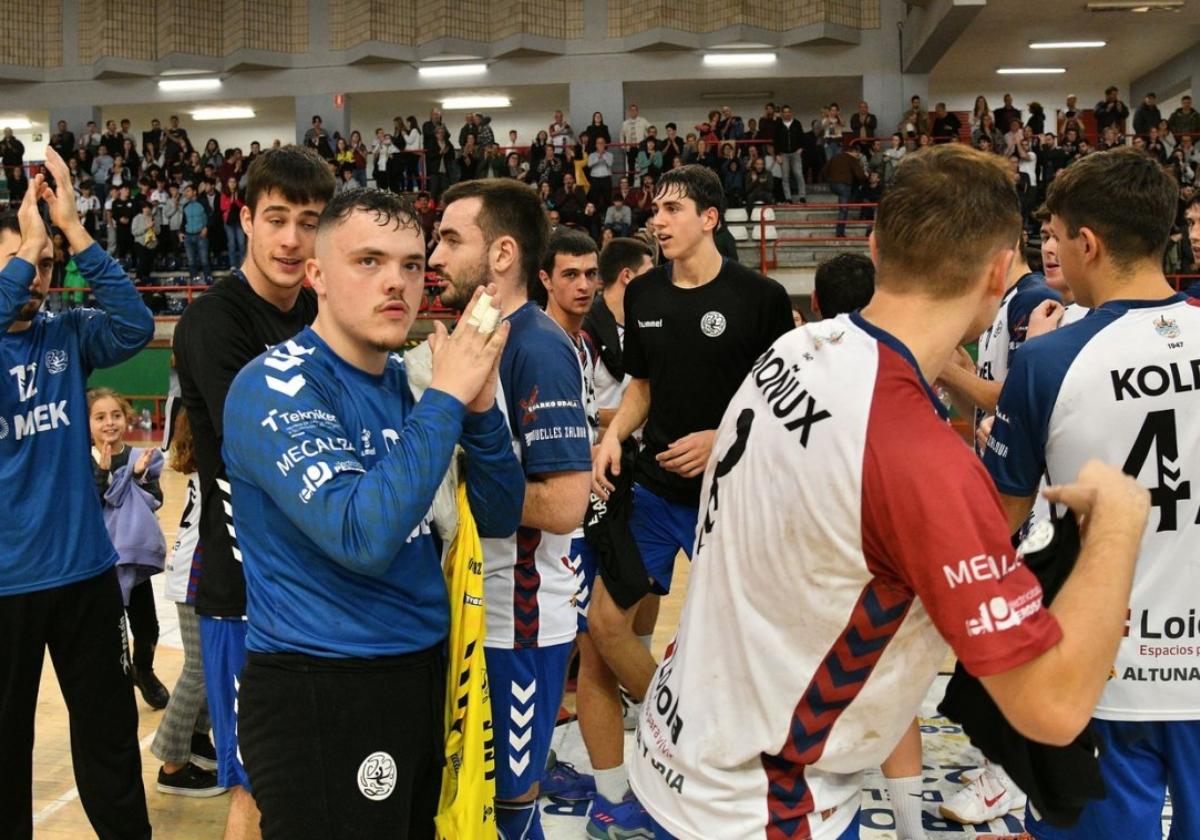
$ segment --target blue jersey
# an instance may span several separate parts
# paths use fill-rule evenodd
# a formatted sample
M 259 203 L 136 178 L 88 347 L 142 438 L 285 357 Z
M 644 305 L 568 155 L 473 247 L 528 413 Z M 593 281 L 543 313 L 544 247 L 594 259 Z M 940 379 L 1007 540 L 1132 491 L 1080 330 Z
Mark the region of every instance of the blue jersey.
M 99 575 L 116 562 L 117 556 L 106 530 L 92 474 L 86 384 L 92 370 L 112 366 L 130 358 L 153 338 L 154 320 L 122 268 L 96 244 L 73 257 L 102 309 L 76 309 L 57 315 L 39 312 L 28 329 L 15 333 L 6 332 L 27 300 L 36 271 L 29 262 L 14 256 L 0 273 L 0 485 L 8 491 L 0 508 L 0 596 L 36 591 L 65 585 Z
M 526 476 L 535 480 L 538 475 L 591 470 L 590 430 L 582 399 L 584 384 L 579 358 L 566 332 L 533 302 L 528 302 L 508 317 L 511 329 L 500 365 L 500 392 L 497 397 L 508 418 L 513 451 L 518 454 Z M 561 535 L 523 526 L 511 538 L 484 540 L 485 592 L 488 621 L 485 645 L 492 648 L 527 648 L 551 646 L 573 641 L 577 628 L 576 605 L 577 584 L 570 560 L 570 534 Z
M 248 649 L 260 652 L 293 652 L 333 658 L 368 658 L 401 654 L 431 647 L 445 640 L 450 622 L 446 587 L 429 526 L 429 510 L 456 444 L 461 443 L 467 454 L 468 495 L 482 534 L 511 534 L 517 529 L 524 500 L 524 478 L 510 447 L 507 426 L 499 408 L 474 415 L 450 395 L 430 388 L 415 405 L 401 359 L 391 356 L 383 375 L 372 375 L 341 360 L 310 327 L 252 361 L 235 378 L 225 403 L 223 456 L 233 492 L 233 525 L 242 553 L 247 591 Z
M 1089 458 L 1119 466 L 1150 490 L 1152 507 L 1136 567 L 1127 626 L 1110 679 L 1094 714 L 1108 720 L 1198 720 L 1200 715 L 1196 653 L 1200 646 L 1200 627 L 1195 618 L 1196 592 L 1200 590 L 1200 568 L 1196 561 L 1200 525 L 1200 309 L 1179 295 L 1156 301 L 1111 301 L 1093 310 L 1085 319 L 1028 342 L 1017 354 L 1001 394 L 984 461 L 1000 492 L 1017 498 L 1035 495 L 1044 475 L 1050 484 L 1071 483 Z

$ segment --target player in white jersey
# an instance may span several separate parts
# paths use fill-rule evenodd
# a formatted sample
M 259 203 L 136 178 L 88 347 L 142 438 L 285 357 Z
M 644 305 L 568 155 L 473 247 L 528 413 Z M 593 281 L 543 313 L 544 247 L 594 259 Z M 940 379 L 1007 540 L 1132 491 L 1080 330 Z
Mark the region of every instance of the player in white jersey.
M 1195 771 L 1200 748 L 1200 668 L 1195 667 L 1200 634 L 1195 607 L 1200 575 L 1194 561 L 1200 525 L 1192 479 L 1200 454 L 1200 356 L 1193 345 L 1200 332 L 1200 310 L 1168 286 L 1161 264 L 1179 198 L 1177 184 L 1156 164 L 1133 150 L 1120 149 L 1088 157 L 1058 175 L 1046 201 L 1064 272 L 1078 301 L 1093 310 L 1082 322 L 1040 338 L 1021 350 L 1004 389 L 985 458 L 1013 527 L 1025 518 L 1043 473 L 1053 482 L 1072 475 L 1090 457 L 1116 464 L 1149 488 L 1153 508 L 1143 540 L 1120 647 L 1092 725 L 1104 746 L 1099 757 L 1107 797 L 1089 803 L 1074 830 L 1061 830 L 1034 819 L 1028 825 L 1037 838 L 1159 838 L 1165 794 L 1169 789 L 1173 807 L 1172 838 L 1200 837 L 1200 776 Z
M 658 824 L 655 838 L 856 838 L 862 773 L 884 760 L 914 717 L 949 643 L 1020 731 L 1043 742 L 1068 743 L 1087 722 L 1120 638 L 1132 568 L 1148 509 L 1146 493 L 1116 469 L 1093 462 L 1051 496 L 1091 518 L 1078 562 L 1052 610 L 1042 607 L 1040 585 L 1010 548 L 1008 524 L 985 470 L 944 421 L 939 401 L 926 383 L 948 362 L 958 344 L 990 323 L 1003 293 L 1021 218 L 1006 167 L 994 158 L 952 143 L 907 158 L 882 203 L 871 241 L 877 272 L 875 297 L 864 311 L 791 331 L 760 357 L 725 413 L 704 475 L 695 559 L 679 630 L 647 692 L 630 779 L 637 795 Z
M 428 263 L 447 283 L 441 297 L 445 305 L 462 309 L 477 286 L 494 281 L 503 299 L 502 315 L 512 327 L 501 363 L 497 399 L 508 418 L 514 446 L 527 476 L 521 526 L 509 540 L 483 540 L 487 635 L 485 645 L 495 732 L 498 831 L 502 840 L 535 840 L 543 835 L 536 800 L 561 699 L 570 651 L 576 633 L 575 578 L 566 561 L 572 533 L 582 521 L 589 493 L 589 429 L 580 398 L 581 370 L 570 340 L 528 296 L 549 237 L 549 224 L 544 207 L 526 187 L 507 178 L 459 183 L 446 192 L 440 240 Z
M 598 247 L 588 234 L 561 227 L 551 238 L 539 274 L 539 284 L 532 286 L 531 295 L 566 333 L 577 353 L 581 373 L 580 396 L 590 431 L 589 444 L 594 444 L 599 425 L 594 384 L 597 363 L 597 352 L 588 335 L 582 331 L 583 320 L 593 304 L 598 275 Z M 595 561 L 585 540 L 582 524 L 572 534 L 566 561 L 576 580 L 575 608 L 579 617 L 577 641 L 581 659 L 586 655 L 597 656 L 587 636 L 586 613 L 591 584 L 595 573 Z M 592 776 L 578 773 L 571 764 L 559 760 L 552 752 L 540 785 L 540 795 L 564 801 L 588 801 L 596 791 Z

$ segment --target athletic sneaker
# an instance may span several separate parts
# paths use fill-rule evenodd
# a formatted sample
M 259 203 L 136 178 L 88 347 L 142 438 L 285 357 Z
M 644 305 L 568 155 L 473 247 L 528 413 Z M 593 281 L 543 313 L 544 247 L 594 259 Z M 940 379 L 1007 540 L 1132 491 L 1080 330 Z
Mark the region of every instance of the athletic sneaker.
M 653 840 L 654 836 L 653 826 L 649 815 L 634 795 L 632 791 L 628 791 L 621 801 L 614 804 L 598 793 L 594 797 L 586 830 L 587 836 L 599 840 Z
M 156 788 L 160 793 L 197 798 L 207 798 L 223 794 L 227 789 L 220 786 L 215 773 L 201 769 L 193 763 L 189 763 L 182 769 L 169 775 L 160 767 Z
M 203 770 L 213 771 L 217 770 L 217 757 L 215 749 L 208 735 L 199 733 L 194 733 L 191 740 L 191 762 Z
M 593 776 L 578 772 L 572 764 L 558 760 L 555 751 L 550 750 L 546 771 L 540 783 L 540 794 L 556 800 L 567 802 L 582 802 L 592 800 L 596 793 L 596 789 Z
M 152 708 L 158 710 L 164 709 L 168 704 L 170 697 L 169 692 L 165 686 L 156 676 L 152 670 L 148 670 L 143 673 L 134 670 L 134 683 L 139 690 L 145 702 Z
M 946 818 L 967 825 L 980 824 L 997 818 L 1011 811 L 1026 807 L 1027 796 L 1008 779 L 1006 775 L 992 768 L 985 768 L 939 807 L 940 814 Z
M 624 687 L 619 687 L 619 693 L 623 716 L 623 727 L 625 731 L 632 731 L 636 730 L 641 710 L 641 702 L 634 699 L 632 695 L 628 693 Z

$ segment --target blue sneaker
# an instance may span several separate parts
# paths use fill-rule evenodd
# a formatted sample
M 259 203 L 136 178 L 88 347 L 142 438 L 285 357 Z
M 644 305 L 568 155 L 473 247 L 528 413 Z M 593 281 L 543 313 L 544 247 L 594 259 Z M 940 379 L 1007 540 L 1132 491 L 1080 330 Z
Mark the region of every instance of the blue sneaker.
M 592 800 L 596 792 L 594 778 L 590 775 L 580 773 L 569 763 L 557 759 L 555 752 L 551 749 L 546 770 L 540 782 L 540 794 L 556 800 L 567 802 L 582 802 Z
M 623 799 L 617 803 L 612 803 L 598 793 L 594 797 L 586 830 L 587 836 L 599 840 L 654 840 L 653 824 L 649 815 L 634 795 L 632 791 L 628 791 Z

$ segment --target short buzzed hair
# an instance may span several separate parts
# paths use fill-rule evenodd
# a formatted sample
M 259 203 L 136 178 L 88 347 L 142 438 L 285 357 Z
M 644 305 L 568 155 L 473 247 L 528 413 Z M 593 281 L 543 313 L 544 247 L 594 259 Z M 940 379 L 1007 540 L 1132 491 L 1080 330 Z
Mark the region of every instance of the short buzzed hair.
M 874 292 L 875 266 L 869 258 L 862 254 L 842 253 L 819 264 L 816 270 L 814 282 L 814 293 L 822 318 L 831 318 L 863 308 L 869 303 Z
M 888 285 L 906 291 L 919 291 L 939 299 L 955 298 L 967 292 L 977 277 L 982 265 L 999 249 L 1011 249 L 1019 237 L 1022 223 L 1019 202 L 1008 165 L 998 157 L 956 143 L 928 147 L 905 157 L 896 170 L 895 180 L 879 204 L 874 234 L 877 254 L 877 285 Z

